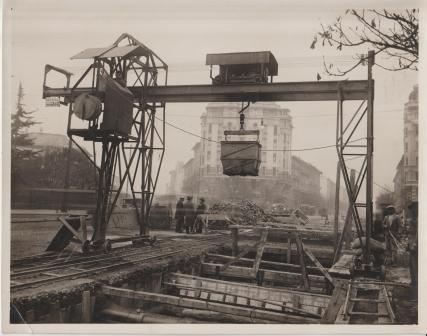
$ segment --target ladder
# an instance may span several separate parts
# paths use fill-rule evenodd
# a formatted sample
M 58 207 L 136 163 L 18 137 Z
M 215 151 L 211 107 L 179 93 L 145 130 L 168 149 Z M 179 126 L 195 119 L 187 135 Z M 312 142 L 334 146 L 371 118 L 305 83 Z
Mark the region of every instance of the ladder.
M 367 281 L 356 281 L 358 280 L 349 282 L 341 315 L 337 318 L 337 323 L 359 324 L 361 323 L 384 324 L 393 324 L 395 321 L 395 316 L 390 301 L 389 294 L 385 285 L 380 283 L 374 283 Z

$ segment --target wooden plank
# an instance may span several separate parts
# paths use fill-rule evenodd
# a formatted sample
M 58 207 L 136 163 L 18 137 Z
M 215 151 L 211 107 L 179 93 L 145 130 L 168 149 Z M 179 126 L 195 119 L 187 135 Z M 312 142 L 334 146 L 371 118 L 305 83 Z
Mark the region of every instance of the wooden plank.
M 60 277 L 61 275 L 53 273 L 47 272 L 44 272 L 40 273 L 40 274 L 52 277 Z
M 61 221 L 62 224 L 58 231 L 53 238 L 46 249 L 47 252 L 59 252 L 63 251 L 65 247 L 69 244 L 74 235 L 74 233 L 69 230 L 70 225 L 75 233 L 80 227 L 80 220 L 77 216 L 73 218 L 68 218 L 69 223 L 67 222 L 68 226 L 64 225 Z
M 249 252 L 257 247 L 258 243 L 257 243 L 254 245 L 245 247 L 238 255 L 231 260 L 224 264 L 220 266 L 220 271 L 224 271 L 231 265 Z
M 302 278 L 304 286 L 306 290 L 310 288 L 310 285 L 307 271 L 305 262 L 303 244 L 300 236 L 295 234 L 295 238 L 299 256 L 300 260 Z
M 329 246 L 323 246 L 317 245 L 319 246 L 314 246 L 310 247 L 311 252 L 316 255 L 319 260 L 326 259 L 324 260 L 329 260 L 333 258 L 333 249 Z M 264 249 L 264 253 L 268 253 L 286 255 L 287 251 L 287 247 L 282 243 L 273 243 L 268 241 Z M 247 241 L 242 241 L 242 236 L 240 233 L 239 235 L 241 243 L 239 248 L 244 248 L 251 245 L 250 242 L 254 241 L 250 239 Z M 292 246 L 292 256 L 297 256 L 298 252 L 296 246 Z M 270 231 L 270 237 L 276 235 L 272 235 Z
M 83 291 L 82 294 L 82 323 L 90 323 L 91 321 L 91 296 L 90 291 Z
M 78 232 L 62 217 L 58 217 L 58 219 L 73 235 L 81 241 L 83 241 L 82 238 Z
M 336 321 L 338 313 L 342 307 L 345 300 L 346 295 L 347 291 L 346 284 L 343 282 L 338 282 L 335 287 L 332 296 L 326 309 L 323 315 L 321 322 L 323 324 L 332 324 Z
M 382 291 L 382 295 L 385 302 L 385 306 L 391 323 L 394 323 L 395 319 L 395 316 L 390 302 L 389 299 L 386 287 L 381 285 L 382 289 L 380 292 L 381 293 Z M 379 313 L 381 304 L 378 304 Z M 380 296 L 381 298 L 381 295 Z
M 239 254 L 238 243 L 238 228 L 236 227 L 231 229 L 232 235 L 232 254 L 233 256 L 237 256 Z
M 270 281 L 288 287 L 295 287 L 295 284 L 302 282 L 302 275 L 298 273 L 278 271 L 262 269 L 264 273 L 264 281 Z M 239 278 L 249 280 L 253 280 L 253 272 L 251 268 L 235 266 L 229 266 L 227 269 L 221 272 L 221 277 L 226 277 Z M 312 284 L 312 286 L 317 288 L 323 290 L 325 284 L 325 280 L 324 276 L 308 275 L 309 280 Z M 216 268 L 220 265 L 211 263 L 202 263 L 202 274 L 207 275 L 216 275 Z
M 170 273 L 168 281 L 181 284 L 193 284 L 195 279 L 200 279 L 204 288 L 217 290 L 219 285 L 231 292 L 242 294 L 243 293 L 248 296 L 255 298 L 257 298 L 257 294 L 253 290 L 259 290 L 260 286 L 256 286 L 246 283 L 236 282 L 220 280 L 179 273 Z M 298 295 L 300 298 L 302 307 L 314 307 L 324 309 L 326 308 L 330 300 L 331 296 L 320 294 L 300 292 L 288 289 L 278 288 L 261 287 L 264 294 L 264 298 L 274 301 L 279 301 L 291 303 L 293 295 Z
M 224 299 L 221 301 L 225 302 L 225 298 L 227 295 L 233 297 L 233 303 L 237 303 L 237 297 L 247 299 L 254 301 L 261 302 L 264 308 L 266 304 L 275 306 L 280 307 L 279 311 L 283 311 L 282 307 L 295 312 L 296 312 L 310 315 L 315 318 L 320 318 L 321 316 L 312 312 L 301 309 L 300 300 L 300 296 L 294 294 L 293 296 L 297 298 L 298 304 L 291 307 L 285 305 L 279 302 L 276 302 L 259 298 L 256 298 L 249 296 L 241 294 L 237 295 L 232 295 L 226 292 L 217 290 L 201 288 L 199 287 L 195 287 L 168 282 L 164 284 L 170 286 L 175 286 L 179 288 L 187 288 L 195 290 L 200 290 L 207 291 L 211 293 L 222 294 L 224 295 Z
M 232 306 L 227 304 L 210 302 L 194 299 L 173 296 L 169 295 L 118 288 L 107 286 L 102 286 L 101 290 L 104 295 L 116 297 L 125 297 L 131 299 L 167 304 L 175 306 L 213 311 L 223 313 L 241 316 L 252 317 L 284 323 L 319 323 L 318 319 L 293 315 L 289 315 L 277 312 L 278 313 L 254 308 Z
M 80 222 L 82 230 L 82 240 L 83 242 L 87 240 L 87 229 L 86 220 L 86 216 L 80 216 Z
M 346 297 L 344 303 L 343 314 L 343 318 L 344 320 L 348 320 L 348 316 L 349 312 L 351 312 L 354 306 L 354 302 L 350 301 L 350 298 L 358 296 L 357 295 L 357 288 L 353 288 L 351 284 L 352 283 L 349 283 L 347 288 Z
M 352 311 L 348 313 L 350 314 L 348 315 L 355 316 L 372 316 L 383 317 L 387 317 L 390 315 L 383 313 L 374 313 L 370 312 Z
M 268 226 L 270 232 L 281 234 L 299 234 L 304 237 L 310 235 L 327 238 L 333 238 L 333 232 L 326 230 L 309 229 L 305 228 L 304 229 L 300 228 L 290 227 L 279 223 L 273 222 L 259 222 L 260 226 L 246 227 L 247 229 L 251 229 L 254 231 L 258 231 L 263 230 L 264 227 Z
M 264 250 L 264 249 L 268 234 L 268 229 L 264 229 L 266 230 L 263 230 L 261 236 L 254 262 L 253 269 L 254 276 L 256 277 L 256 276 L 258 272 L 261 260 Z
M 292 300 L 292 304 L 294 308 L 300 308 L 301 306 L 300 301 L 300 297 L 297 295 L 293 295 Z
M 349 254 L 343 254 L 337 262 L 329 269 L 329 273 L 338 276 L 345 278 L 349 278 L 350 276 L 350 268 L 352 263 L 353 255 Z
M 252 250 L 257 249 L 257 248 L 260 243 L 260 241 L 257 242 L 257 243 L 251 246 L 248 246 L 243 249 L 238 255 L 231 260 L 224 264 L 220 266 L 220 270 L 221 272 L 225 270 L 232 264 L 237 261 L 242 257 L 248 253 Z
M 196 279 L 196 287 L 200 288 L 202 284 L 202 281 L 200 279 Z M 201 291 L 200 290 L 196 290 L 195 294 L 195 298 L 199 298 L 201 294 Z
M 298 265 L 286 263 L 261 260 L 260 265 L 260 267 L 269 267 L 273 268 L 277 270 L 277 268 L 282 268 L 289 269 L 293 271 L 298 271 L 300 270 L 300 266 Z M 226 262 L 229 260 L 233 258 L 234 257 L 224 255 L 216 254 L 210 254 L 210 253 L 206 255 L 208 259 L 212 259 L 216 261 L 222 262 Z M 248 266 L 254 263 L 254 259 L 246 258 L 241 258 L 240 257 L 239 262 L 246 263 L 248 264 Z M 317 270 L 317 268 L 309 266 L 305 266 L 308 271 L 313 271 Z
M 302 242 L 302 246 L 305 253 L 310 259 L 324 275 L 327 280 L 335 287 L 336 283 L 336 282 L 327 271 L 321 264 L 317 259 Z
M 290 237 L 286 240 L 288 241 L 287 258 L 287 263 L 289 264 L 291 263 L 292 247 L 292 241 Z

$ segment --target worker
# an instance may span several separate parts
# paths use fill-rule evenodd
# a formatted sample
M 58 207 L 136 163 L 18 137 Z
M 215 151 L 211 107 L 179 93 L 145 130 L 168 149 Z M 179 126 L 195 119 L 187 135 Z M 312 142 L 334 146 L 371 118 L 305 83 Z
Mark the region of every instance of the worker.
M 205 203 L 205 199 L 204 198 L 200 198 L 198 207 L 197 208 L 196 212 L 196 216 L 194 232 L 197 233 L 202 233 L 203 227 L 203 222 L 199 215 L 201 215 L 205 213 L 207 209 L 207 207 Z
M 307 218 L 298 208 L 296 209 L 295 209 L 291 215 L 291 217 L 294 223 L 298 225 L 305 225 L 306 223 Z
M 387 215 L 385 216 L 383 224 L 386 248 L 387 258 L 389 263 L 394 264 L 395 260 L 397 248 L 397 241 L 399 229 L 401 225 L 400 222 L 400 217 L 396 214 L 394 206 L 390 205 L 391 206 L 387 206 L 386 211 Z
M 184 210 L 184 197 L 180 197 L 176 205 L 175 216 L 175 223 L 176 221 L 175 231 L 178 233 L 182 233 L 182 231 L 184 224 L 185 211 Z
M 379 241 L 384 241 L 383 218 L 382 214 L 378 212 L 375 212 L 373 217 L 374 217 L 373 225 L 372 230 L 372 238 L 373 238 Z
M 188 235 L 191 231 L 194 225 L 195 217 L 195 208 L 192 199 L 194 198 L 191 196 L 187 196 L 187 200 L 184 204 L 185 218 L 185 230 Z
M 418 268 L 418 202 L 411 202 L 408 207 L 411 216 L 409 222 L 409 239 L 408 243 L 409 257 L 409 261 L 411 280 L 411 284 L 413 288 L 417 288 Z

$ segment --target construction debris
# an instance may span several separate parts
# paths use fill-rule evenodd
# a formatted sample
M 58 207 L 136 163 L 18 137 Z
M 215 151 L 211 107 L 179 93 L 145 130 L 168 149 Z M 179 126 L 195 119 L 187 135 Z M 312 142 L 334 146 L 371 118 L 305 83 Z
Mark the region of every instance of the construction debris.
M 258 225 L 259 222 L 263 222 L 268 221 L 270 222 L 275 221 L 273 216 L 266 214 L 262 208 L 258 206 L 255 202 L 247 200 L 242 200 L 238 201 L 223 201 L 213 204 L 209 211 L 212 213 L 219 214 L 217 213 L 225 214 L 236 224 L 250 226 Z

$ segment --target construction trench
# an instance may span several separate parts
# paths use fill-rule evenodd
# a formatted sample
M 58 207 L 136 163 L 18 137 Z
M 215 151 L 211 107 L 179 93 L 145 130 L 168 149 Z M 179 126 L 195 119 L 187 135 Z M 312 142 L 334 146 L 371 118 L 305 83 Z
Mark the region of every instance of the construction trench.
M 12 260 L 11 271 L 11 323 L 299 323 L 308 324 L 325 323 L 366 323 L 387 324 L 396 323 L 395 302 L 393 292 L 396 285 L 407 287 L 404 283 L 384 282 L 359 283 L 351 280 L 350 271 L 351 251 L 345 250 L 339 261 L 333 265 L 334 252 L 332 247 L 333 233 L 330 227 L 315 225 L 298 228 L 294 225 L 275 222 L 254 227 L 229 224 L 228 230 L 210 230 L 204 234 L 181 235 L 166 231 L 152 244 L 136 247 L 129 244 L 112 249 L 108 254 L 94 251 L 84 254 L 73 249 L 57 253 L 50 252 Z
M 129 34 L 124 34 L 112 45 L 105 48 L 88 48 L 72 58 L 94 60 L 83 75 L 70 88 L 70 72 L 46 64 L 42 98 L 57 98 L 60 104 L 69 105 L 67 133 L 71 141 L 80 148 L 77 137 L 93 144 L 94 152 L 92 158 L 82 149 L 97 171 L 96 209 L 93 216 L 62 214 L 55 220 L 61 227 L 43 252 L 11 260 L 10 287 L 10 323 L 207 323 L 372 324 L 417 323 L 416 311 L 408 320 L 408 313 L 402 309 L 401 300 L 409 290 L 409 273 L 406 261 L 392 267 L 374 264 L 372 258 L 372 207 L 373 99 L 374 83 L 372 78 L 373 54 L 368 54 L 368 80 L 278 83 L 272 83 L 272 77 L 277 74 L 277 63 L 270 52 L 207 55 L 207 65 L 220 65 L 220 74 L 212 79 L 212 85 L 167 86 L 167 66 L 157 55 Z M 302 223 L 294 217 L 259 219 L 252 223 L 237 223 L 223 214 L 204 214 L 202 233 L 187 235 L 164 231 L 155 236 L 149 229 L 149 216 L 165 146 L 165 103 L 216 102 L 242 102 L 239 131 L 229 131 L 229 135 L 257 135 L 255 131 L 244 130 L 244 109 L 254 101 L 332 101 L 337 103 L 337 139 L 338 169 L 345 183 L 349 201 L 346 220 L 340 220 L 336 209 L 335 218 L 329 222 L 319 216 Z M 260 162 L 259 157 L 229 157 L 236 153 L 259 155 L 260 145 L 257 141 L 245 142 L 243 149 L 234 151 L 237 142 L 223 141 L 228 156 L 222 162 L 225 175 L 257 176 Z M 107 231 L 123 186 L 129 183 L 137 231 L 130 235 L 111 236 Z M 228 67 L 223 58 L 235 61 L 237 56 L 246 58 L 246 66 L 252 66 L 255 58 L 262 71 L 253 78 L 235 76 L 233 66 Z M 366 144 L 357 146 L 362 154 L 344 153 L 356 129 L 366 126 Z M 61 88 L 48 88 L 46 78 L 50 71 L 61 72 L 68 82 Z M 360 155 L 364 160 L 357 177 L 344 163 L 344 155 Z M 343 121 L 343 101 L 363 101 L 350 120 Z M 361 254 L 348 248 L 348 236 L 360 241 Z M 77 128 L 72 124 L 76 116 L 85 122 L 85 128 Z M 100 163 L 96 163 L 95 144 L 102 145 Z M 86 76 L 92 79 L 92 87 L 80 86 Z M 156 167 L 154 160 L 156 151 L 160 153 L 160 162 Z M 358 194 L 362 188 L 367 193 L 362 200 Z M 219 227 L 213 227 L 210 222 L 224 222 Z

